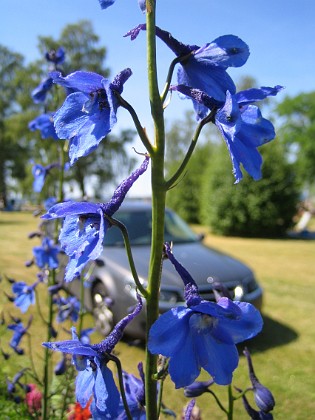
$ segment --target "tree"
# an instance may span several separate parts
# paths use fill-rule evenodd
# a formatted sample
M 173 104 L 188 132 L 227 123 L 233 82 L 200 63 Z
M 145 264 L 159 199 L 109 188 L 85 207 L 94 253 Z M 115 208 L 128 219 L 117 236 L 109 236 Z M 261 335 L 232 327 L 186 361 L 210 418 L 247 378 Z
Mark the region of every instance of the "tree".
M 286 97 L 278 106 L 276 110 L 278 114 L 282 119 L 281 127 L 278 134 L 280 139 L 286 147 L 286 151 L 290 158 L 296 162 L 298 173 L 301 179 L 304 184 L 314 185 L 315 173 L 315 92 L 309 92 L 300 94 L 294 97 Z
M 241 182 L 235 186 L 227 151 L 223 145 L 218 147 L 211 164 L 204 173 L 202 185 L 201 218 L 214 232 L 225 235 L 256 237 L 277 237 L 283 235 L 292 225 L 292 219 L 296 212 L 299 195 L 299 187 L 294 166 L 287 162 L 283 146 L 276 140 L 260 149 L 264 159 L 262 171 L 262 180 L 254 181 L 246 174 Z
M 23 56 L 10 50 L 4 46 L 0 45 L 0 88 L 1 92 L 0 107 L 0 196 L 3 206 L 7 208 L 8 200 L 8 178 L 15 178 L 22 179 L 25 175 L 25 153 L 27 149 L 26 145 L 21 141 L 16 140 L 9 129 L 10 123 L 10 118 L 19 111 L 17 104 L 17 96 L 23 87 L 16 83 L 16 77 L 23 67 Z

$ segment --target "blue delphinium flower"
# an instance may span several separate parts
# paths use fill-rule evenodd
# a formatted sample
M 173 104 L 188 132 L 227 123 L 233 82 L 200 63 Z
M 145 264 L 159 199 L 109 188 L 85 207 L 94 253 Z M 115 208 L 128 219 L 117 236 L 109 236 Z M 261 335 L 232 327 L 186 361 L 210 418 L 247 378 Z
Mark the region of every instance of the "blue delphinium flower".
M 27 285 L 25 282 L 21 281 L 20 282 L 16 282 L 12 284 L 12 292 L 16 295 L 14 299 L 14 304 L 20 309 L 22 313 L 25 313 L 28 309 L 31 304 L 35 304 L 35 290 L 36 286 L 40 283 L 38 281 L 31 285 Z
M 65 51 L 63 47 L 60 47 L 56 50 L 50 50 L 50 51 L 45 53 L 45 56 L 46 60 L 56 65 L 61 64 L 64 62 L 65 58 Z
M 43 237 L 42 246 L 34 247 L 33 249 L 33 253 L 35 260 L 36 265 L 40 268 L 47 268 L 54 269 L 59 266 L 58 257 L 60 250 L 59 246 L 55 245 L 53 240 L 47 237 Z
M 53 168 L 61 166 L 57 163 L 53 163 L 46 166 L 41 165 L 39 164 L 35 164 L 32 169 L 32 173 L 34 177 L 33 187 L 33 191 L 39 193 L 40 193 L 45 183 L 46 178 L 47 176 Z
M 77 298 L 73 296 L 67 297 L 68 298 L 58 296 L 58 297 L 54 302 L 58 307 L 58 312 L 56 318 L 57 323 L 61 323 L 68 319 L 71 319 L 74 323 L 78 320 L 80 308 L 80 302 Z
M 254 370 L 250 354 L 246 347 L 243 352 L 247 360 L 250 380 L 252 384 L 254 395 L 255 402 L 259 409 L 267 414 L 270 411 L 272 411 L 275 405 L 275 401 L 273 396 L 270 390 L 266 387 L 260 383 L 254 371 Z
M 74 90 L 75 91 L 67 96 L 63 105 L 55 114 L 54 118 L 54 122 L 57 134 L 61 139 L 70 139 L 69 148 L 70 165 L 74 164 L 79 158 L 87 155 L 97 148 L 102 139 L 111 131 L 117 120 L 116 115 L 119 104 L 115 92 L 122 94 L 124 84 L 132 74 L 131 70 L 127 68 L 117 75 L 112 82 L 98 74 L 90 72 L 78 71 L 63 77 L 60 72 L 52 72 L 51 76 L 54 82 L 63 86 Z
M 167 243 L 165 247 L 166 254 L 185 283 L 185 297 L 187 305 L 174 308 L 161 315 L 151 328 L 149 333 L 148 348 L 151 353 L 160 354 L 170 358 L 169 365 L 169 371 L 171 378 L 175 384 L 176 388 L 189 386 L 198 376 L 202 367 L 212 376 L 215 383 L 222 385 L 231 384 L 233 372 L 237 366 L 239 357 L 235 344 L 253 337 L 261 330 L 263 323 L 260 313 L 250 303 L 233 301 L 223 296 L 217 303 L 201 300 L 196 284 L 189 274 L 173 255 Z
M 77 370 L 79 371 L 76 381 L 76 398 L 82 407 L 86 406 L 92 395 L 93 395 L 97 410 L 106 418 L 117 418 L 120 400 L 120 395 L 117 388 L 111 371 L 107 366 L 109 360 L 109 356 L 118 342 L 122 337 L 124 329 L 128 324 L 142 309 L 142 301 L 138 295 L 138 303 L 133 312 L 128 315 L 119 322 L 111 333 L 101 343 L 92 345 L 88 344 L 83 344 L 79 339 L 73 327 L 73 339 L 64 341 L 43 343 L 43 345 L 53 350 L 71 354 L 73 355 L 73 361 Z
M 8 325 L 7 328 L 13 331 L 13 335 L 11 340 L 9 344 L 12 349 L 19 355 L 23 355 L 25 351 L 21 348 L 19 346 L 23 336 L 25 335 L 29 328 L 32 322 L 32 315 L 29 319 L 27 326 L 25 328 L 21 321 L 17 322 L 18 323 Z
M 269 96 L 274 96 L 284 88 L 281 86 L 256 88 L 244 90 L 233 95 L 227 90 L 225 103 L 220 104 L 204 92 L 182 85 L 170 88 L 193 98 L 197 102 L 215 112 L 214 116 L 212 119 L 220 131 L 227 145 L 232 163 L 234 176 L 237 184 L 243 177 L 240 167 L 241 163 L 245 170 L 256 180 L 261 179 L 261 174 L 262 158 L 257 148 L 275 138 L 275 131 L 272 123 L 263 117 L 258 107 L 252 103 L 265 99 Z
M 53 121 L 54 113 L 45 113 L 40 115 L 30 122 L 28 126 L 31 131 L 40 130 L 42 140 L 43 139 L 51 138 L 57 140 L 59 139 L 59 138 L 56 133 L 56 132 Z
M 57 204 L 50 209 L 42 218 L 47 219 L 52 219 L 61 217 L 65 218 L 59 238 L 62 248 L 70 258 L 66 268 L 65 281 L 70 281 L 79 276 L 82 270 L 89 261 L 97 259 L 103 250 L 103 242 L 104 236 L 109 226 L 109 222 L 105 219 L 104 215 L 111 216 L 118 210 L 130 188 L 140 175 L 146 171 L 150 159 L 146 156 L 140 167 L 133 172 L 128 178 L 121 183 L 115 191 L 111 200 L 107 203 L 72 202 L 72 201 Z
M 99 0 L 100 5 L 102 9 L 106 9 L 107 8 L 114 4 L 116 0 Z M 144 0 L 138 0 L 138 3 L 140 8 L 144 13 L 146 9 L 146 1 Z
M 52 77 L 47 77 L 31 92 L 31 95 L 35 103 L 41 103 L 45 102 L 47 94 L 52 87 L 53 85 L 53 81 Z
M 216 100 L 224 102 L 227 90 L 234 94 L 236 90 L 235 84 L 226 71 L 227 67 L 239 67 L 245 64 L 249 56 L 249 49 L 246 43 L 236 36 L 232 35 L 224 35 L 201 47 L 194 45 L 183 44 L 177 40 L 168 32 L 156 27 L 156 34 L 175 54 L 179 58 L 184 58 L 180 63 L 177 76 L 178 83 L 203 91 Z M 200 118 L 204 118 L 208 111 L 204 105 L 197 102 L 192 98 L 196 113 Z M 145 30 L 147 25 L 142 24 L 131 30 L 124 36 L 130 36 L 132 40 L 136 38 L 141 30 Z

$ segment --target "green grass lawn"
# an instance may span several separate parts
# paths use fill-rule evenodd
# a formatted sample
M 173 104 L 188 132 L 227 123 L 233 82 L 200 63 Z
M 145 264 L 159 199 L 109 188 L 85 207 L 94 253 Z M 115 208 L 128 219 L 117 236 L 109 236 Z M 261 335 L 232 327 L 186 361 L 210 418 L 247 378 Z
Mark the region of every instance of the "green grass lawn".
M 229 238 L 214 236 L 207 232 L 205 240 L 207 244 L 241 259 L 253 268 L 264 290 L 265 298 L 263 312 L 265 323 L 263 332 L 256 338 L 246 344 L 252 352 L 256 373 L 260 380 L 273 391 L 276 401 L 274 415 L 275 419 L 313 419 L 315 411 L 315 330 L 313 318 L 315 311 L 315 241 L 299 240 L 280 240 Z M 39 220 L 26 213 L 2 213 L 0 215 L 0 272 L 16 279 L 33 282 L 36 277 L 36 268 L 25 269 L 24 262 L 32 256 L 32 247 L 39 244 L 37 239 L 27 240 L 27 234 L 36 229 Z M 121 358 L 124 369 L 135 374 L 138 362 L 143 360 L 144 350 L 121 343 L 116 348 Z M 175 390 L 171 382 L 166 380 L 164 403 L 180 416 L 182 407 L 188 401 L 183 395 L 182 390 Z M 40 371 L 40 360 L 42 356 L 41 342 L 45 340 L 45 332 L 40 321 L 35 318 L 32 327 L 32 347 L 37 367 Z M 20 368 L 28 365 L 30 356 L 26 357 L 12 356 L 6 363 L 0 362 L 0 379 L 2 382 L 6 375 L 10 377 Z M 205 395 L 196 400 L 202 409 L 203 419 L 219 419 L 224 418 L 210 395 Z M 240 365 L 234 376 L 234 384 L 241 388 L 249 386 L 245 361 L 241 356 Z M 7 300 L 1 291 L 0 298 L 0 311 L 4 310 L 7 318 L 8 312 L 16 316 L 21 315 Z M 1 325 L 0 330 L 1 347 L 6 351 L 10 351 L 7 343 L 12 335 Z M 235 419 L 243 419 L 247 418 L 240 403 L 235 404 Z M 1 290 L 10 291 L 10 287 L 5 279 L 0 284 Z M 225 397 L 226 389 L 214 386 L 220 396 Z M 92 324 L 92 317 L 85 317 L 85 326 Z M 91 338 L 95 343 L 101 338 L 95 333 Z M 44 293 L 41 302 L 44 311 L 45 301 Z M 65 337 L 59 327 L 61 334 L 59 338 Z M 202 379 L 208 378 L 203 372 Z M 27 349 L 27 340 L 23 344 Z M 35 314 L 35 307 L 31 312 Z

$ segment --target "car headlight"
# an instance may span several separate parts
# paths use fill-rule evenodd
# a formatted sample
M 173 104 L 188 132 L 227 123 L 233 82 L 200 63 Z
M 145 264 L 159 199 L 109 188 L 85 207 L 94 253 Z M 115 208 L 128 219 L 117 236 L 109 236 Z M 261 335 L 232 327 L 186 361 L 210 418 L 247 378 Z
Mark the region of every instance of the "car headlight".
M 239 285 L 235 287 L 234 292 L 234 299 L 238 301 L 239 301 L 243 298 L 244 294 L 244 290 L 242 286 Z

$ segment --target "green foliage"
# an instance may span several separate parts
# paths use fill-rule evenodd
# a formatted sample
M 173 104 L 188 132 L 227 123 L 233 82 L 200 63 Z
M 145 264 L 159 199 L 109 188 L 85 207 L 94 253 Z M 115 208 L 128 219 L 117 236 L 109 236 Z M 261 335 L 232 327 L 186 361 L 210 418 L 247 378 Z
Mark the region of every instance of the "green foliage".
M 201 223 L 199 216 L 201 185 L 200 179 L 202 175 L 212 158 L 212 147 L 217 138 L 213 127 L 209 124 L 202 133 L 186 170 L 177 185 L 168 192 L 167 199 L 167 205 L 175 210 L 184 219 L 190 223 Z M 172 176 L 178 168 L 180 163 L 184 157 L 188 148 L 196 127 L 196 123 L 193 112 L 188 112 L 183 120 L 174 122 L 168 130 L 167 135 L 168 140 L 167 145 L 168 149 L 166 154 L 167 158 L 166 166 L 167 176 Z
M 278 106 L 276 111 L 281 117 L 282 122 L 281 127 L 278 133 L 279 138 L 285 145 L 290 158 L 295 160 L 297 164 L 297 170 L 302 182 L 314 185 L 315 169 L 315 92 L 309 92 L 300 94 L 294 97 L 286 97 Z
M 167 198 L 167 205 L 178 212 L 179 215 L 189 223 L 201 223 L 199 212 L 201 204 L 200 200 L 201 196 L 201 177 L 207 167 L 208 163 L 212 158 L 212 146 L 209 142 L 198 146 L 187 167 L 187 169 L 183 177 L 175 187 L 169 191 Z M 173 165 L 169 165 L 170 172 L 176 168 L 176 161 Z
M 263 178 L 259 181 L 254 181 L 246 174 L 241 182 L 235 185 L 231 170 L 231 164 L 224 146 L 218 148 L 213 159 L 204 174 L 202 184 L 201 218 L 214 232 L 226 235 L 256 237 L 275 237 L 283 235 L 292 224 L 292 219 L 296 211 L 299 195 L 299 188 L 294 167 L 286 161 L 283 148 L 279 142 L 275 141 L 260 149 L 264 158 L 263 171 Z

